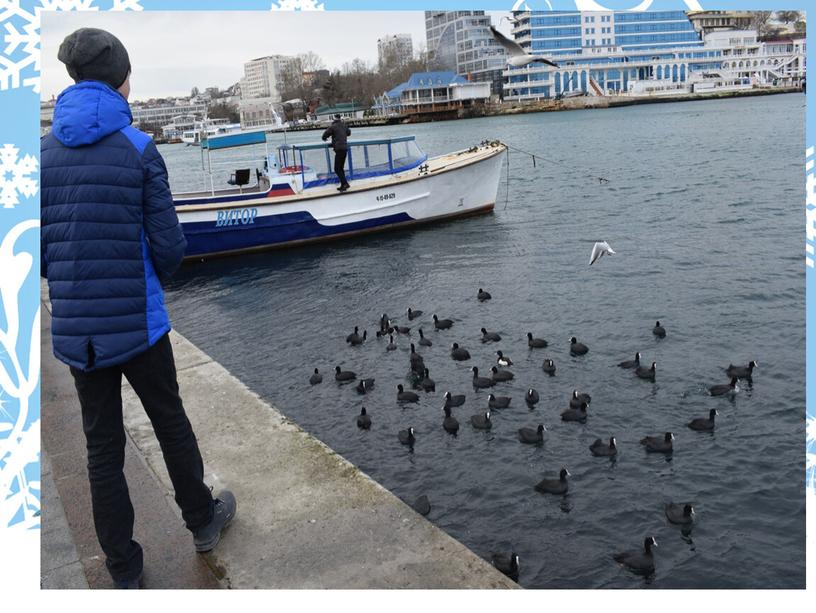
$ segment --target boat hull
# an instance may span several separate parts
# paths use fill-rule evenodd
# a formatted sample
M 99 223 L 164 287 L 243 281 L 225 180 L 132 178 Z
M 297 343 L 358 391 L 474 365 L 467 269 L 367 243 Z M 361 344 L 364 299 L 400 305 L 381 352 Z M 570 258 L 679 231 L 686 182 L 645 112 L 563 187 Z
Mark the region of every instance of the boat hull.
M 493 146 L 490 150 L 455 159 L 446 165 L 429 160 L 427 173 L 416 169 L 376 181 L 361 181 L 342 195 L 332 187 L 278 200 L 265 195 L 231 204 L 222 202 L 213 205 L 177 206 L 177 212 L 187 240 L 186 258 L 217 256 L 299 245 L 488 212 L 494 208 L 505 149 L 503 145 Z

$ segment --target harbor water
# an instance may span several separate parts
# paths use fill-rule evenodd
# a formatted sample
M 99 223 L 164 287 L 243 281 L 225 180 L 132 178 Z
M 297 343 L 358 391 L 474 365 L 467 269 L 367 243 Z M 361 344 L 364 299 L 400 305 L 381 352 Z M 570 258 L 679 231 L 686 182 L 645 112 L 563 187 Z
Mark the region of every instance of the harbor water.
M 530 588 L 803 588 L 805 584 L 805 367 L 803 211 L 804 96 L 792 95 L 648 105 L 616 109 L 534 114 L 355 130 L 352 138 L 415 134 L 419 145 L 432 156 L 495 138 L 539 156 L 535 159 L 511 150 L 508 183 L 503 176 L 494 214 L 301 248 L 186 264 L 166 287 L 166 299 L 175 327 L 270 403 L 408 503 L 425 493 L 432 504 L 428 519 L 488 560 L 492 552 L 519 553 L 521 585 Z M 487 393 L 471 387 L 471 365 L 488 375 L 499 348 L 513 360 L 514 380 L 494 387 L 495 394 L 513 397 L 509 408 L 492 412 L 493 430 L 474 430 L 469 416 L 487 410 Z M 418 343 L 420 326 L 434 346 L 418 348 L 437 386 L 416 404 L 398 405 L 395 386 L 408 380 L 410 342 Z M 161 146 L 174 190 L 194 189 L 200 179 L 201 155 L 197 147 Z M 642 578 L 617 565 L 612 555 L 641 547 L 646 536 L 656 537 L 654 576 Z M 752 382 L 741 381 L 735 397 L 708 397 L 706 387 L 728 382 L 724 367 L 758 361 Z M 586 425 L 560 421 L 573 388 L 592 394 Z M 690 533 L 666 521 L 665 503 L 692 502 L 698 517 Z M 398 351 L 386 352 L 387 340 L 373 338 L 382 312 L 413 331 L 396 339 Z M 335 365 L 377 380 L 365 397 L 333 381 Z M 465 405 L 452 410 L 462 426 L 454 438 L 442 429 L 444 391 L 467 395 Z M 564 497 L 537 493 L 535 483 L 567 467 L 570 491 Z M 675 433 L 674 454 L 646 453 L 638 440 L 669 431 Z M 616 366 L 639 351 L 646 366 L 657 362 L 654 384 Z M 615 461 L 590 455 L 589 444 L 615 435 L 620 450 Z M 693 432 L 685 424 L 715 407 L 719 412 L 714 433 Z M 516 430 L 541 424 L 547 428 L 543 446 L 521 445 Z M 605 239 L 617 253 L 588 266 L 592 245 Z M 366 344 L 350 348 L 344 340 L 356 325 L 369 332 Z M 453 341 L 470 350 L 472 360 L 454 363 L 448 354 Z M 398 443 L 397 432 L 412 425 L 417 433 L 413 450 Z M 590 348 L 586 357 L 570 357 L 569 340 L 573 335 Z M 354 420 L 364 405 L 372 419 L 371 431 L 359 431 Z M 548 339 L 548 348 L 528 350 L 526 332 Z M 456 321 L 450 330 L 434 332 L 432 314 Z M 530 410 L 523 395 L 530 386 L 539 391 L 541 402 Z M 318 140 L 319 131 L 286 135 L 289 142 Z M 480 328 L 500 333 L 501 342 L 482 344 Z M 311 387 L 308 380 L 315 367 L 324 374 L 324 383 Z M 540 367 L 547 356 L 557 363 L 553 378 Z M 668 330 L 664 340 L 651 334 L 656 319 Z M 493 294 L 489 302 L 475 300 L 480 286 Z M 408 323 L 406 308 L 424 311 L 420 318 Z M 228 403 L 221 414 L 225 424 L 232 418 Z M 282 135 L 272 134 L 270 147 L 283 142 Z

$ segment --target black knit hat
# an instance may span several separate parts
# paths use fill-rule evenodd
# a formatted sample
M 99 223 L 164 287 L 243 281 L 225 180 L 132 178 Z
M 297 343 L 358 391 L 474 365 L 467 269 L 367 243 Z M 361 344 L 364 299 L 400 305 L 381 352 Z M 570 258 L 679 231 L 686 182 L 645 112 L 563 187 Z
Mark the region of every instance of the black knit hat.
M 105 82 L 116 90 L 126 81 L 131 69 L 128 53 L 121 41 L 112 34 L 104 30 L 93 28 L 81 28 L 67 36 L 60 46 L 58 53 L 58 59 L 66 65 L 69 75 L 77 82 L 84 80 L 95 80 Z

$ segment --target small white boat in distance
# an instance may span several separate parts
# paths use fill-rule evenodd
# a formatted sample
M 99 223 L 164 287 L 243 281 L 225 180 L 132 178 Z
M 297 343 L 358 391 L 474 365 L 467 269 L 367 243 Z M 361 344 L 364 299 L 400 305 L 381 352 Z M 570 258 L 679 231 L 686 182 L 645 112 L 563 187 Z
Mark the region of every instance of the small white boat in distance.
M 210 191 L 174 194 L 176 209 L 188 242 L 186 258 L 216 256 L 303 244 L 489 212 L 494 208 L 506 145 L 498 141 L 486 141 L 470 148 L 430 158 L 417 147 L 414 135 L 394 138 L 350 141 L 345 171 L 352 188 L 343 193 L 337 191 L 339 181 L 333 171 L 334 156 L 329 144 L 321 142 L 280 146 L 276 155 L 269 155 L 254 168 L 235 168 L 225 189 L 215 189 L 215 181 L 228 181 L 210 174 Z M 209 157 L 210 150 L 254 144 L 267 146 L 265 134 L 259 131 L 214 136 L 200 142 Z

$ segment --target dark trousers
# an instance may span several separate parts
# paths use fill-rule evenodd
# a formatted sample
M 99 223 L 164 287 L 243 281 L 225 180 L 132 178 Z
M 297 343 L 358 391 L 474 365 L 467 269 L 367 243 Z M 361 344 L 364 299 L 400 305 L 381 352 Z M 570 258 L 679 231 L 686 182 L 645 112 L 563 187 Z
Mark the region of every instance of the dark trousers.
M 195 436 L 180 399 L 175 367 L 169 335 L 165 335 L 149 349 L 126 363 L 112 367 L 86 372 L 71 367 L 81 407 L 83 426 L 87 444 L 88 470 L 95 527 L 100 546 L 107 557 L 106 565 L 114 580 L 134 579 L 141 573 L 143 564 L 142 548 L 133 538 L 134 513 L 123 471 L 126 442 L 122 411 L 121 378 L 123 373 L 141 401 L 155 431 L 175 492 L 175 498 L 188 529 L 194 531 L 211 521 L 214 503 L 209 489 L 203 480 L 203 463 Z
M 347 155 L 347 150 L 335 150 L 334 172 L 338 177 L 340 181 L 340 186 L 349 186 L 345 176 L 344 167 Z

